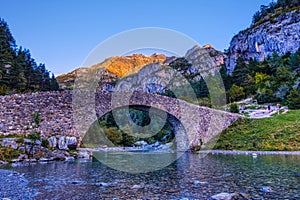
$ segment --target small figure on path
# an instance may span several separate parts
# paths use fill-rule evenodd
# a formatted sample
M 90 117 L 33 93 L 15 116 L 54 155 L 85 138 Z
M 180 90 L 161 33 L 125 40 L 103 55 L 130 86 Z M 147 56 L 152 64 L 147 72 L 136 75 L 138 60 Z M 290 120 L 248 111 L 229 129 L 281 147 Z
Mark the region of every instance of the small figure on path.
M 277 108 L 280 109 L 281 109 L 281 104 L 277 104 Z
M 278 116 L 280 113 L 279 112 L 281 108 L 281 104 L 277 104 L 277 110 Z

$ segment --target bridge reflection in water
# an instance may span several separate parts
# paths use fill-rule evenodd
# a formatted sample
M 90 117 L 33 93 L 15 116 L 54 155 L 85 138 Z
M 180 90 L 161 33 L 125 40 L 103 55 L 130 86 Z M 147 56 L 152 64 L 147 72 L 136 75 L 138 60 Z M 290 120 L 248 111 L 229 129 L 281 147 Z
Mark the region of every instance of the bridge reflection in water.
M 116 170 L 122 171 L 130 173 L 145 173 L 162 169 L 167 166 L 171 164 L 179 158 L 183 153 L 179 152 L 151 152 L 153 151 L 145 152 L 130 152 L 126 151 L 122 152 L 113 152 L 97 151 L 93 152 L 93 156 L 98 159 L 104 164 Z

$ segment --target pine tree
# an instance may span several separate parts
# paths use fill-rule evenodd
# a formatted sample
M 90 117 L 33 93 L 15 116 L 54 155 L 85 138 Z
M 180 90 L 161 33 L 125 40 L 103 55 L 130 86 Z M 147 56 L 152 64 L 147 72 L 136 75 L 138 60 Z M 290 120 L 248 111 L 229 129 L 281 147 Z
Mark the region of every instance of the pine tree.
M 251 73 L 246 64 L 243 58 L 238 58 L 237 61 L 236 66 L 232 74 L 232 83 L 238 86 L 242 86 L 243 87 L 247 85 L 248 81 L 248 76 Z
M 292 90 L 288 96 L 287 97 L 287 103 L 289 108 L 292 109 L 300 109 L 300 94 L 299 90 Z
M 52 72 L 52 76 L 50 82 L 50 90 L 55 90 L 53 91 L 59 90 L 59 85 L 53 73 Z
M 296 53 L 291 54 L 289 58 L 288 59 L 288 64 L 287 64 L 290 69 L 294 71 L 295 70 L 299 70 L 300 68 L 300 49 L 299 47 L 298 51 L 294 52 Z
M 7 86 L 10 78 L 9 75 L 9 69 L 12 64 L 13 60 L 15 56 L 15 50 L 16 46 L 15 41 L 10 32 L 9 28 L 7 24 L 4 20 L 0 18 L 0 86 Z
M 23 50 L 22 47 L 18 48 L 6 22 L 0 18 L 0 83 L 1 95 L 8 93 L 19 93 L 37 91 L 58 90 L 58 84 L 54 76 L 50 77 L 50 74 L 43 63 L 38 65 L 35 61 L 31 56 L 30 51 L 26 49 Z

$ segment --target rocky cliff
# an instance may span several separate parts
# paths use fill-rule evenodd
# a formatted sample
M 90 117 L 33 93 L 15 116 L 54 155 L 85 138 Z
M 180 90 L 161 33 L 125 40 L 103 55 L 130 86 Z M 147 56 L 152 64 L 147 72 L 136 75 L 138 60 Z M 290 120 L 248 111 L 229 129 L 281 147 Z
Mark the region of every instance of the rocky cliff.
M 87 76 L 84 74 L 98 74 L 97 78 L 100 89 L 107 91 L 113 90 L 116 83 L 120 81 L 127 82 L 126 88 L 130 85 L 137 86 L 137 77 L 143 80 L 142 88 L 136 88 L 137 91 L 141 90 L 153 93 L 162 93 L 163 91 L 160 81 L 158 81 L 158 76 L 160 80 L 167 79 L 171 79 L 174 73 L 169 72 L 172 68 L 184 77 L 190 80 L 200 80 L 201 76 L 198 68 L 189 64 L 185 58 L 170 57 L 160 54 L 155 54 L 148 56 L 141 54 L 134 54 L 130 56 L 120 56 L 108 58 L 104 61 L 89 68 L 79 68 L 67 74 L 64 74 L 57 77 L 61 89 L 72 89 L 76 78 Z M 213 59 L 214 66 L 219 66 L 224 64 L 226 58 L 225 54 L 213 48 L 211 45 L 207 44 L 201 48 L 203 52 L 202 53 Z M 195 46 L 190 51 L 200 48 L 199 46 Z M 170 66 L 168 70 L 166 67 Z
M 171 90 L 177 96 L 185 96 L 189 94 L 194 93 L 190 87 L 190 82 L 199 81 L 204 74 L 204 72 L 213 71 L 219 69 L 220 65 L 224 64 L 226 57 L 226 55 L 221 52 L 214 49 L 211 45 L 207 45 L 200 47 L 196 45 L 187 52 L 187 55 L 192 54 L 192 59 L 196 60 L 200 63 L 196 65 L 191 64 L 190 59 L 184 57 L 178 58 L 167 64 L 161 64 L 157 63 L 151 64 L 145 66 L 137 73 L 126 76 L 119 80 L 117 84 L 116 88 L 121 91 L 141 91 L 151 93 L 156 93 L 160 94 L 164 93 L 168 90 Z
M 228 58 L 226 61 L 227 72 L 232 73 L 234 69 L 236 62 L 237 58 L 241 57 L 248 61 L 251 58 L 261 61 L 272 54 L 273 52 L 277 52 L 279 55 L 283 55 L 289 52 L 293 52 L 297 51 L 300 46 L 300 8 L 294 8 L 288 12 L 279 11 L 271 15 L 266 16 L 266 17 L 250 27 L 250 28 L 240 32 L 240 33 L 233 37 L 228 50 Z
M 57 81 L 62 89 L 72 89 L 75 79 L 78 73 L 83 73 L 89 70 L 96 71 L 99 69 L 105 69 L 102 72 L 103 76 L 102 76 L 100 81 L 101 83 L 114 82 L 120 78 L 129 75 L 137 73 L 142 67 L 148 64 L 155 63 L 162 63 L 166 62 L 167 56 L 160 54 L 155 54 L 148 56 L 141 54 L 134 54 L 129 56 L 119 56 L 107 58 L 104 62 L 94 65 L 89 68 L 79 68 L 67 74 L 63 74 L 57 77 Z

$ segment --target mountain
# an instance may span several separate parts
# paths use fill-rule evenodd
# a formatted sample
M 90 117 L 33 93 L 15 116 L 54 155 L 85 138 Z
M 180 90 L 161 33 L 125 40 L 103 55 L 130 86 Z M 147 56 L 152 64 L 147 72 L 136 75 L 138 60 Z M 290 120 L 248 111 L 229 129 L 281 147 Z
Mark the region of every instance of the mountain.
M 162 54 L 155 54 L 148 56 L 141 54 L 135 54 L 128 56 L 119 56 L 107 58 L 104 62 L 94 65 L 88 68 L 79 68 L 69 73 L 60 75 L 56 77 L 61 89 L 72 89 L 77 74 L 85 71 L 90 70 L 95 71 L 99 69 L 104 69 L 103 75 L 101 78 L 101 82 L 114 82 L 120 78 L 129 75 L 137 73 L 143 67 L 148 64 L 155 63 L 159 63 L 163 64 L 166 60 L 168 63 L 171 57 L 167 59 L 167 56 Z
M 97 76 L 99 85 L 101 89 L 107 90 L 111 90 L 115 85 L 118 81 L 123 80 L 122 81 L 131 79 L 134 75 L 139 73 L 139 76 L 145 77 L 145 79 L 151 78 L 152 76 L 147 77 L 146 70 L 154 66 L 154 68 L 164 69 L 165 66 L 169 66 L 177 71 L 185 77 L 190 81 L 199 81 L 201 77 L 199 70 L 189 64 L 185 58 L 178 58 L 174 56 L 168 57 L 162 54 L 155 54 L 148 56 L 141 54 L 135 54 L 128 56 L 120 56 L 112 57 L 105 59 L 102 63 L 96 64 L 88 68 L 79 68 L 69 73 L 60 75 L 56 78 L 59 84 L 61 89 L 72 89 L 77 75 L 84 76 L 84 73 L 90 72 L 95 73 L 101 69 L 101 75 Z M 201 48 L 206 52 L 209 57 L 213 58 L 213 62 L 218 66 L 224 64 L 226 58 L 225 54 L 217 50 L 212 46 L 208 44 Z M 150 86 L 143 86 L 143 90 L 148 90 Z M 199 48 L 201 47 L 196 46 L 191 49 Z M 154 90 L 150 88 L 151 92 Z M 138 72 L 143 71 L 140 73 Z M 164 75 L 168 76 L 167 74 Z
M 236 66 L 236 62 L 238 58 L 242 58 L 248 62 L 251 58 L 258 61 L 262 61 L 273 54 L 273 52 L 277 52 L 281 56 L 282 56 L 289 52 L 292 53 L 296 52 L 300 46 L 300 7 L 296 6 L 285 10 L 282 8 L 277 8 L 275 11 L 268 14 L 264 14 L 264 17 L 258 21 L 254 21 L 255 23 L 249 28 L 240 32 L 234 36 L 230 43 L 230 46 L 227 53 L 228 54 L 228 58 L 226 62 L 227 73 L 231 74 Z M 263 9 L 264 7 L 260 8 Z M 264 10 L 260 11 L 263 12 Z
M 124 77 L 120 79 L 116 87 L 120 91 L 142 91 L 152 93 L 165 94 L 169 91 L 174 92 L 176 91 L 175 95 L 178 97 L 190 96 L 195 92 L 197 97 L 206 96 L 207 94 L 203 88 L 205 84 L 204 80 L 202 79 L 203 73 L 208 71 L 212 72 L 220 69 L 220 66 L 224 63 L 226 56 L 225 54 L 215 49 L 210 45 L 206 45 L 202 47 L 196 45 L 186 52 L 194 52 L 192 56 L 199 61 L 199 64 L 194 66 L 184 57 L 177 58 L 169 63 L 161 64 L 157 63 L 149 64 L 145 66 L 140 70 L 136 73 Z M 193 90 L 189 87 L 192 86 Z M 202 93 L 206 93 L 203 96 Z M 205 63 L 209 63 L 208 65 Z

